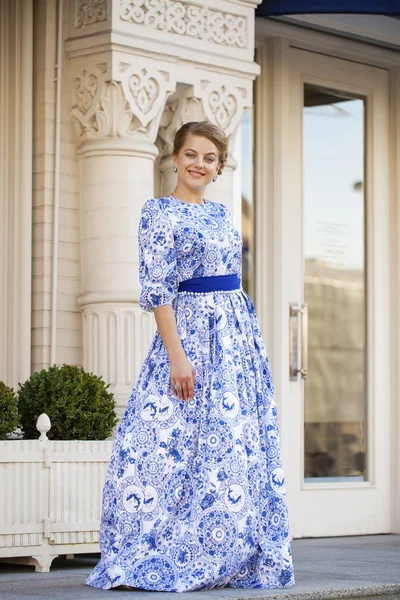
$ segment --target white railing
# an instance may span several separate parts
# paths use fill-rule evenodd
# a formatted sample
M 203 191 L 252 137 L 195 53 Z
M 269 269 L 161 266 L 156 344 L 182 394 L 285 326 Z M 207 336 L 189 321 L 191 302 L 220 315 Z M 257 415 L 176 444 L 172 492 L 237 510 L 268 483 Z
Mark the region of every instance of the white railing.
M 36 423 L 41 435 L 38 440 L 0 441 L 0 557 L 3 561 L 35 565 L 36 571 L 48 572 L 54 558 L 59 555 L 70 555 L 81 553 L 99 552 L 99 525 L 101 513 L 101 496 L 112 447 L 112 441 L 50 441 L 46 434 L 50 427 L 50 421 L 47 415 L 41 415 Z

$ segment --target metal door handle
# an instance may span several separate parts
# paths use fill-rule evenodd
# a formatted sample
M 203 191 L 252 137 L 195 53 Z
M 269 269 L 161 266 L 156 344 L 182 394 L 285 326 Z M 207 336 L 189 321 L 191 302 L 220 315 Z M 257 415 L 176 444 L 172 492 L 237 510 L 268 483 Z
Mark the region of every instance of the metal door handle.
M 300 306 L 296 303 L 290 303 L 289 308 L 289 348 L 290 380 L 295 382 L 298 378 L 299 372 L 304 380 L 307 378 L 308 370 L 308 304 L 304 304 Z M 301 315 L 301 365 L 298 369 L 298 322 Z

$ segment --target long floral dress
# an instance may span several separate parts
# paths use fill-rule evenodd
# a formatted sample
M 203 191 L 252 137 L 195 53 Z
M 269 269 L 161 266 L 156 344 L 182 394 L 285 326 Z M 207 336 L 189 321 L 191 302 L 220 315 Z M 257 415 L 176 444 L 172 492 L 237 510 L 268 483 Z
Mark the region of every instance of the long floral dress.
M 201 204 L 190 204 L 172 197 L 146 200 L 142 209 L 139 227 L 139 275 L 142 288 L 139 305 L 146 311 L 171 303 L 176 317 L 179 336 L 186 354 L 195 369 L 195 398 L 187 403 L 176 398 L 171 388 L 169 357 L 157 330 L 136 382 L 117 433 L 103 493 L 103 508 L 100 533 L 101 559 L 85 582 L 91 586 L 107 589 L 123 584 L 142 589 L 181 592 L 227 586 L 237 587 L 277 588 L 294 585 L 287 506 L 280 453 L 277 413 L 267 355 L 252 301 L 243 289 L 208 293 L 178 292 L 179 283 L 190 278 L 241 273 L 242 240 L 225 205 L 208 200 Z

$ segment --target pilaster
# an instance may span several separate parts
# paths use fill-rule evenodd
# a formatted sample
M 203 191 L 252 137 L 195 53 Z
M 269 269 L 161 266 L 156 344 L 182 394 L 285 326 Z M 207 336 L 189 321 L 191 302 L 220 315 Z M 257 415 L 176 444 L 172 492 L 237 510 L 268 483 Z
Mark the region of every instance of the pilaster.
M 32 33 L 33 27 L 32 0 L 4 0 L 0 5 L 0 128 L 1 132 L 0 147 L 0 224 L 1 228 L 0 243 L 0 379 L 15 389 L 31 374 L 31 320 L 32 262 L 32 97 L 33 93 L 32 76 Z

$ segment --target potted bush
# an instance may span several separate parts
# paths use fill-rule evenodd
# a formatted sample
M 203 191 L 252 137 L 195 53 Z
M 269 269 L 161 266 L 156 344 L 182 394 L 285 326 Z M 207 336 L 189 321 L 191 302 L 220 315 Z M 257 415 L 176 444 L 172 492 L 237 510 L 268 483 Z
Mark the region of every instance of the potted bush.
M 37 418 L 44 412 L 50 417 L 51 427 L 47 438 L 54 440 L 103 440 L 110 436 L 117 422 L 115 407 L 115 401 L 112 393 L 108 391 L 109 385 L 104 382 L 102 378 L 87 372 L 81 367 L 65 365 L 59 366 L 53 366 L 35 373 L 18 389 L 20 423 L 25 439 L 35 439 L 39 436 L 36 426 Z
M 0 381 L 0 440 L 5 440 L 9 434 L 13 433 L 18 425 L 18 399 L 13 389 Z

